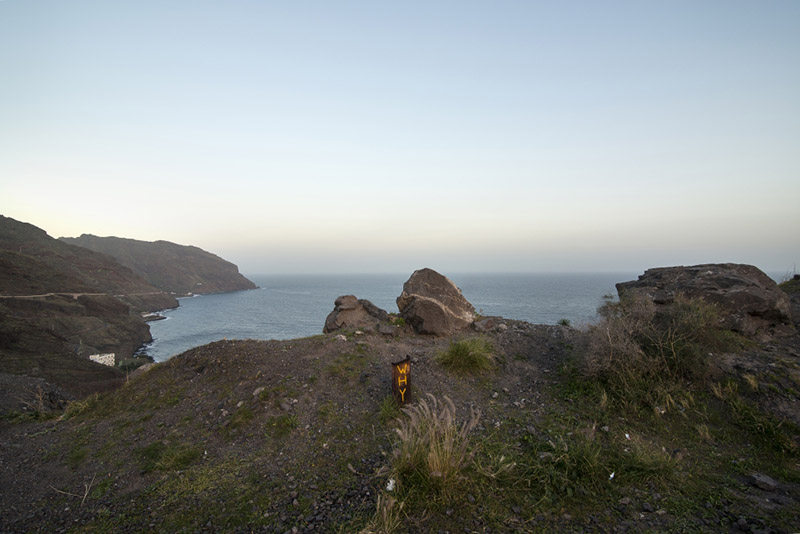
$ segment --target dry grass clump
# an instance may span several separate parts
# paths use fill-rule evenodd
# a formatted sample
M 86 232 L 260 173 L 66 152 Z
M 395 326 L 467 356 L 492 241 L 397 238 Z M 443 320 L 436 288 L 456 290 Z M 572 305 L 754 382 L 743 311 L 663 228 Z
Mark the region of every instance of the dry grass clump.
M 456 420 L 456 410 L 452 400 L 445 396 L 444 402 L 440 402 L 432 395 L 428 394 L 429 402 L 424 399 L 415 404 L 402 409 L 408 418 L 401 419 L 396 432 L 399 439 L 393 451 L 393 460 L 392 471 L 401 485 L 446 492 L 462 475 L 463 470 L 468 466 L 472 458 L 469 435 L 480 419 L 479 412 L 472 411 L 469 418 L 459 425 Z
M 399 502 L 390 496 L 385 494 L 379 494 L 377 498 L 376 511 L 367 524 L 358 534 L 392 534 L 398 531 L 403 524 L 401 514 L 404 504 L 403 502 Z

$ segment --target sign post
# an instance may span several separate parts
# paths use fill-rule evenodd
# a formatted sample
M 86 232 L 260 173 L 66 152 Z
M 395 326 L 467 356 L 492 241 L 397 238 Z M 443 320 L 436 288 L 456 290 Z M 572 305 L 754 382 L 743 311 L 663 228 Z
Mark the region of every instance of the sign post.
M 392 390 L 395 400 L 401 405 L 406 404 L 409 400 L 410 395 L 409 390 L 410 362 L 410 356 L 407 356 L 405 359 L 399 362 L 392 363 Z

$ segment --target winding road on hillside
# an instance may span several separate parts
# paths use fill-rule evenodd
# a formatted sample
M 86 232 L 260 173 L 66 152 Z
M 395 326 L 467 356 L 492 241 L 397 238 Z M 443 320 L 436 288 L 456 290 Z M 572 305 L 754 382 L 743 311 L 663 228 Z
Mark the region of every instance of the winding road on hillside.
M 123 297 L 149 295 L 168 294 L 162 291 L 155 292 L 147 292 L 112 295 L 108 293 L 78 293 L 58 292 L 30 295 L 0 295 L 0 298 L 7 299 L 21 299 L 44 298 L 56 296 L 69 296 L 76 300 L 81 296 L 113 296 L 118 298 Z

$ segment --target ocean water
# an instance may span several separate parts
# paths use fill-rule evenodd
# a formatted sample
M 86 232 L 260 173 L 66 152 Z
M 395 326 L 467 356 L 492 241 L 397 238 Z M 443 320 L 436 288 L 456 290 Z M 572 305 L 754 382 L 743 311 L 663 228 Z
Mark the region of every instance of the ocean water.
M 154 341 L 142 350 L 157 361 L 164 361 L 191 348 L 222 339 L 289 339 L 321 334 L 326 317 L 333 309 L 335 300 L 339 295 L 352 294 L 370 301 L 389 312 L 397 312 L 396 301 L 409 274 L 377 274 L 373 275 L 275 275 L 247 276 L 260 287 L 254 290 L 181 298 L 179 308 L 162 312 L 168 319 L 149 323 Z M 522 320 L 537 324 L 555 324 L 562 319 L 568 319 L 575 327 L 597 320 L 596 311 L 606 294 L 616 295 L 615 283 L 635 279 L 637 274 L 629 273 L 596 274 L 448 274 L 480 314 Z

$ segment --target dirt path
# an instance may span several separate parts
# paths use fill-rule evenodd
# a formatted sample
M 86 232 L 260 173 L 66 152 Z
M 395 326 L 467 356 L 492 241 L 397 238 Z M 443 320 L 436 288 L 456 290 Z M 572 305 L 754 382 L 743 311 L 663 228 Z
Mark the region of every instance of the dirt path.
M 45 298 L 57 296 L 67 296 L 77 300 L 80 296 L 108 296 L 108 293 L 80 293 L 58 292 L 50 292 L 50 293 L 27 295 L 0 295 L 0 298 L 5 299 L 26 299 Z M 164 291 L 157 291 L 155 292 L 145 292 L 113 295 L 114 297 L 121 298 L 135 296 L 166 294 Z

